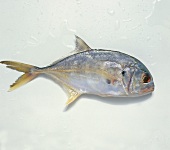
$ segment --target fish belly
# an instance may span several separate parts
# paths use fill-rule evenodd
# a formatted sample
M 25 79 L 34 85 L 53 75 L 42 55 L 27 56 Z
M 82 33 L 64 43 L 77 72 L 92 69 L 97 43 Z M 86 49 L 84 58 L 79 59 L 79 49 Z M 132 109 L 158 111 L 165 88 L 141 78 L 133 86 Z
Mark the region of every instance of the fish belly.
M 110 96 L 125 96 L 126 94 L 126 93 L 123 86 L 122 87 L 122 83 L 118 81 L 113 84 L 108 84 L 107 79 L 106 79 L 98 74 L 94 73 L 82 73 L 84 74 L 78 73 L 70 73 L 68 77 L 67 84 L 68 84 L 76 89 L 81 92 L 84 93 L 98 95 L 105 97 Z

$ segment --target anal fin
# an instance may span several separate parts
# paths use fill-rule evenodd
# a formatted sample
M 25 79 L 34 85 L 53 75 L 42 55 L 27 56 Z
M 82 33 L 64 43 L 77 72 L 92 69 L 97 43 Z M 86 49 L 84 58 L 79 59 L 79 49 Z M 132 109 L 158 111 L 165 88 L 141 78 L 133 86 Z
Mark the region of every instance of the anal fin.
M 83 94 L 83 92 L 81 92 L 75 88 L 61 80 L 62 77 L 63 79 L 64 75 L 60 73 L 58 73 L 56 78 L 56 75 L 54 75 L 50 74 L 51 79 L 58 82 L 56 83 L 60 83 L 59 84 L 67 94 L 68 95 L 68 99 L 66 103 L 66 107 L 77 99 L 77 98 Z
M 82 93 L 77 90 L 73 88 L 68 85 L 64 84 L 63 86 L 66 91 L 68 95 L 68 99 L 66 103 L 66 107 L 67 106 L 76 100 Z
M 75 101 L 81 94 L 76 91 L 73 91 L 73 90 L 69 93 L 70 95 L 66 103 L 66 105 L 68 105 Z

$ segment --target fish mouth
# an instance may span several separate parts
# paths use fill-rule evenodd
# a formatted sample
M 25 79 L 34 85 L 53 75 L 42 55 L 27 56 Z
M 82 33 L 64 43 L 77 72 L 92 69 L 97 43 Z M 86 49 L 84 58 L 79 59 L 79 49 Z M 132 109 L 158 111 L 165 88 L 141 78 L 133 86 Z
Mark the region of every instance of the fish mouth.
M 145 88 L 141 90 L 140 95 L 149 94 L 147 93 L 152 93 L 154 90 L 154 82 L 152 80 Z

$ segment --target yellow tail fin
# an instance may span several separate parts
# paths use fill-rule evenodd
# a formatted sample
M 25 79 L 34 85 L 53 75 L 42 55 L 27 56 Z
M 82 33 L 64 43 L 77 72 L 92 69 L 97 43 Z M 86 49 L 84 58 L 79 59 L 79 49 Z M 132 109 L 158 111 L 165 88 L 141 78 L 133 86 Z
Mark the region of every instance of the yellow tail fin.
M 9 92 L 10 91 L 12 91 L 29 82 L 38 76 L 40 74 L 37 72 L 35 72 L 35 68 L 37 67 L 30 65 L 26 64 L 13 61 L 1 61 L 0 63 L 5 64 L 8 66 L 6 67 L 12 69 L 22 72 L 26 73 L 22 75 L 10 86 Z

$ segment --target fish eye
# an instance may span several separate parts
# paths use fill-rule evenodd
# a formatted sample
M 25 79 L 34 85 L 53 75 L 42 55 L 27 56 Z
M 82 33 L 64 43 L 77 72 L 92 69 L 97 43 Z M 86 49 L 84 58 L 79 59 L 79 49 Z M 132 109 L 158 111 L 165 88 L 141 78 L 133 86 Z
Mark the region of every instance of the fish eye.
M 149 83 L 151 80 L 151 78 L 149 74 L 148 73 L 144 73 L 142 76 L 142 82 L 145 83 Z

